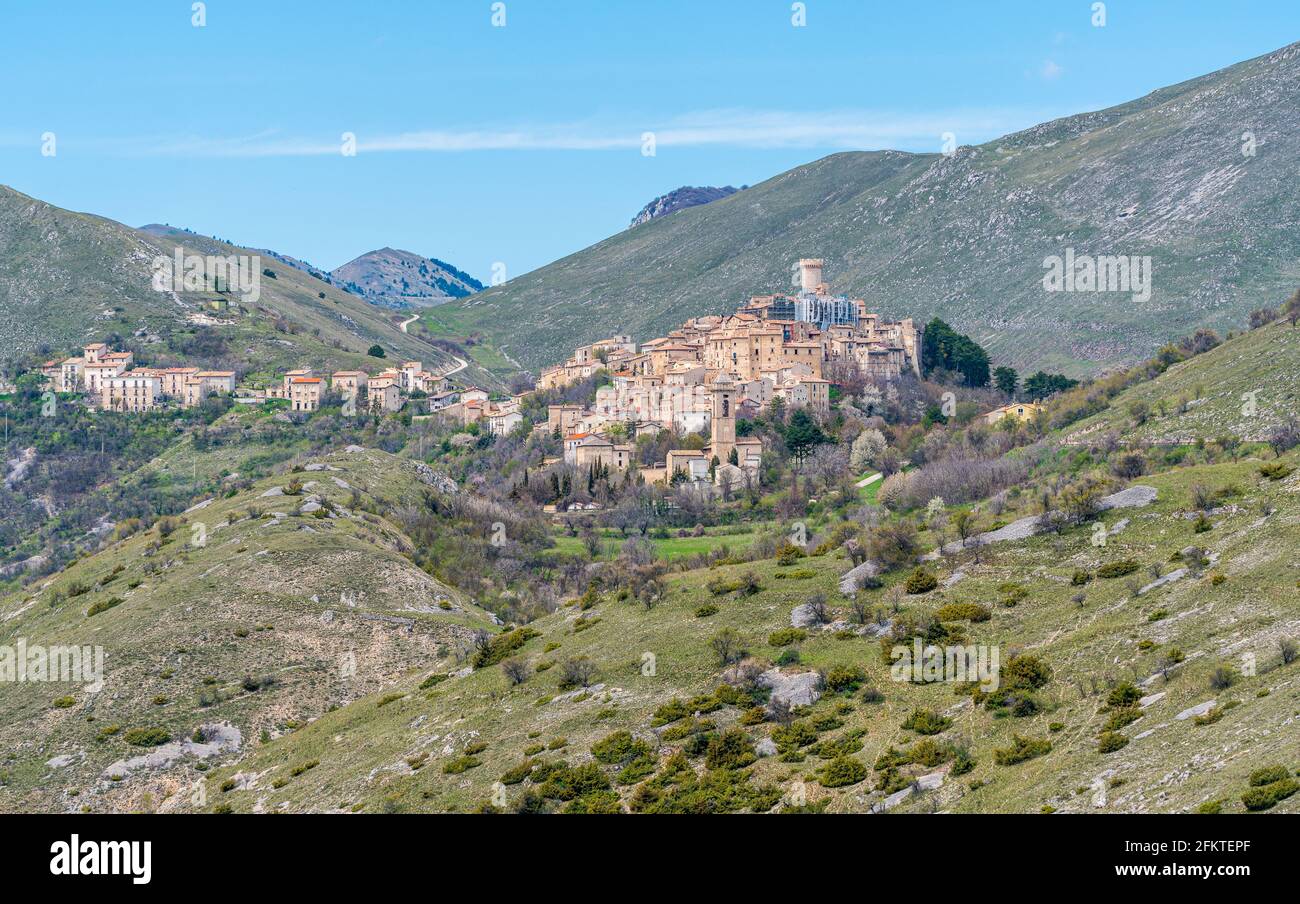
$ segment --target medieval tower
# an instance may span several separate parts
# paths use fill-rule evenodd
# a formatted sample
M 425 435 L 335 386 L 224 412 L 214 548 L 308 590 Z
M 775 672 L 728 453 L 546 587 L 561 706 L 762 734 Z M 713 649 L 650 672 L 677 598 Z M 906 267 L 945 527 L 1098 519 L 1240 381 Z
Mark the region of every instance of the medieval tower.
M 736 446 L 736 418 L 735 409 L 737 398 L 736 384 L 732 377 L 725 373 L 721 373 L 714 380 L 711 387 L 712 400 L 711 421 L 711 443 L 710 454 L 721 463 L 727 463 L 732 452 Z

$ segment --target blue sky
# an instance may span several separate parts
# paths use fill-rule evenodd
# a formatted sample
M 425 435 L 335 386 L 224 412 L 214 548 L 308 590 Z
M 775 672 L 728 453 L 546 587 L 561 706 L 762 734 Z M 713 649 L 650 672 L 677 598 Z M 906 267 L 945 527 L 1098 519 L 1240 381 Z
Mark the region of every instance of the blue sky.
M 1300 40 L 1300 3 L 1290 0 L 1107 1 L 1105 27 L 1093 27 L 1092 0 L 910 0 L 806 0 L 806 25 L 795 28 L 790 0 L 505 0 L 505 27 L 493 27 L 492 0 L 208 1 L 205 27 L 193 27 L 190 0 L 103 2 L 4 0 L 0 16 L 6 51 L 0 95 L 0 182 L 52 203 L 137 225 L 157 221 L 287 253 L 331 269 L 362 252 L 387 245 L 447 260 L 486 281 L 496 261 L 513 277 L 618 232 L 650 198 L 681 185 L 754 184 L 798 164 L 845 149 L 939 150 L 944 131 L 970 145 L 1058 116 L 1108 106 Z M 654 156 L 643 155 L 641 137 L 648 130 L 658 137 Z M 340 153 L 344 132 L 357 136 L 356 156 Z M 42 135 L 55 134 L 55 156 L 42 156 Z

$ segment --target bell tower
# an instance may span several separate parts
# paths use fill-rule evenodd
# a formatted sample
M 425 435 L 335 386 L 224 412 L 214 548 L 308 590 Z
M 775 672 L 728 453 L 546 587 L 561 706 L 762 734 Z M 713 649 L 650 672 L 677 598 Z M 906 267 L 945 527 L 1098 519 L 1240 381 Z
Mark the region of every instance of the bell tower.
M 736 441 L 735 410 L 737 392 L 735 381 L 728 375 L 724 373 L 716 377 L 711 387 L 712 400 L 711 423 L 711 455 L 717 458 L 720 463 L 727 463 Z

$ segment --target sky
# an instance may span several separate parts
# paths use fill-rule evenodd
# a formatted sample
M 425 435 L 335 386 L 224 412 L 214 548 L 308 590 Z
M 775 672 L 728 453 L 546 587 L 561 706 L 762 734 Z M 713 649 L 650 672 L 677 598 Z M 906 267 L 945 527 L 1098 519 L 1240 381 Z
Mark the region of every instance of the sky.
M 0 183 L 61 207 L 95 213 L 135 226 L 157 221 L 302 258 L 329 270 L 375 247 L 392 246 L 450 262 L 486 282 L 493 272 L 512 278 L 621 231 L 648 200 L 682 185 L 752 185 L 831 152 L 888 148 L 937 153 L 949 132 L 958 144 L 976 144 L 1052 118 L 1110 106 L 1300 40 L 1300 3 L 1295 0 L 1109 0 L 1100 26 L 1094 0 L 805 0 L 418 0 L 209 0 L 203 5 L 184 0 L 0 0 L 0 29 L 6 50 L 0 84 Z

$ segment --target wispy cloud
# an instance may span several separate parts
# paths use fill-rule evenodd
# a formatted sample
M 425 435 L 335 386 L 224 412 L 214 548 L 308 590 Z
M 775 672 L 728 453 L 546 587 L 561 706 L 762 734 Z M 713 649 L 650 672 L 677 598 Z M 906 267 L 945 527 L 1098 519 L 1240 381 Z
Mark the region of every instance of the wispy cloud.
M 856 110 L 820 111 L 767 111 L 724 109 L 696 112 L 659 121 L 607 123 L 588 122 L 457 129 L 432 129 L 376 134 L 355 130 L 357 153 L 508 151 L 603 151 L 641 148 L 646 133 L 652 133 L 658 148 L 716 146 L 760 148 L 883 149 L 939 150 L 944 133 L 954 133 L 961 144 L 978 143 L 1034 124 L 1053 115 L 1046 111 L 1013 110 L 967 110 L 921 114 L 905 114 Z M 338 137 L 288 136 L 272 131 L 237 137 L 193 137 L 134 143 L 129 154 L 143 156 L 240 157 L 287 157 L 339 155 L 343 142 L 341 129 Z
M 1040 76 L 1045 80 L 1054 80 L 1060 77 L 1064 71 L 1063 67 L 1058 64 L 1054 60 L 1048 59 L 1043 64 L 1040 70 Z

